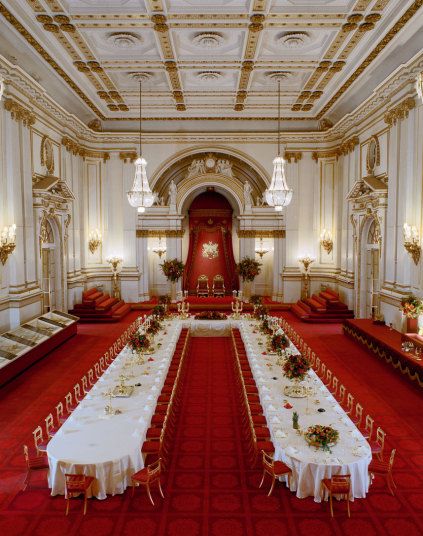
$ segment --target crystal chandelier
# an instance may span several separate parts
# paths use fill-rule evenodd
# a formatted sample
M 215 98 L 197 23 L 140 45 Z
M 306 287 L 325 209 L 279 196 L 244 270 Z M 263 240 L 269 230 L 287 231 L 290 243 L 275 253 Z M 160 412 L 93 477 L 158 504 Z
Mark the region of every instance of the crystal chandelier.
M 288 188 L 288 187 L 285 175 L 285 161 L 282 155 L 281 157 L 280 128 L 280 87 L 281 81 L 279 78 L 278 83 L 278 156 L 273 161 L 274 168 L 270 187 L 265 192 L 265 198 L 268 205 L 274 207 L 276 211 L 282 211 L 282 209 L 290 204 L 294 190 Z
M 139 85 L 140 83 L 139 98 L 140 106 L 139 129 L 139 143 L 140 147 L 139 156 L 135 162 L 135 175 L 132 189 L 127 193 L 129 204 L 134 207 L 137 208 L 139 213 L 143 213 L 145 209 L 152 206 L 155 199 L 154 195 L 150 188 L 146 172 L 146 167 L 147 163 L 142 154 L 142 132 L 141 128 L 142 122 L 142 102 L 141 98 L 142 92 L 142 82 L 140 78 Z

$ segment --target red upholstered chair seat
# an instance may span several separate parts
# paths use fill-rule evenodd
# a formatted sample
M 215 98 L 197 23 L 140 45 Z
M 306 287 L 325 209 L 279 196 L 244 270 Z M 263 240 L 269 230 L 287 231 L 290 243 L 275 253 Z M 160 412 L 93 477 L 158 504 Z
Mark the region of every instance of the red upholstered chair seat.
M 155 414 L 152 416 L 151 423 L 152 424 L 156 426 L 160 426 L 164 424 L 165 419 L 165 415 L 163 414 Z
M 322 480 L 322 482 L 326 487 L 328 490 L 332 492 L 332 494 L 345 494 L 349 493 L 350 486 L 349 481 L 344 483 L 338 482 L 333 482 L 331 479 L 327 478 Z
M 371 473 L 383 474 L 387 474 L 389 470 L 389 463 L 374 459 L 373 458 L 368 468 L 368 472 Z
M 159 439 L 161 435 L 162 431 L 162 429 L 161 427 L 151 428 L 151 427 L 147 430 L 146 437 L 148 439 Z
M 84 475 L 66 475 L 66 488 L 67 494 L 72 493 L 70 494 L 84 493 L 89 487 L 93 481 L 95 477 Z
M 250 404 L 250 411 L 252 415 L 262 415 L 263 413 L 263 406 L 262 408 L 261 404 Z
M 254 429 L 256 437 L 260 440 L 264 438 L 266 439 L 270 438 L 270 432 L 268 428 L 266 427 L 255 427 Z
M 149 476 L 147 468 L 144 468 L 133 475 L 132 474 L 132 479 L 140 483 L 144 483 L 147 482 Z
M 158 441 L 145 441 L 142 446 L 142 449 L 141 449 L 143 453 L 158 453 L 160 448 L 160 442 Z
M 164 415 L 167 413 L 169 406 L 169 404 L 161 404 L 157 406 L 156 407 L 156 413 L 159 413 Z
M 273 466 L 274 473 L 276 476 L 280 476 L 291 472 L 291 470 L 286 464 L 281 461 L 274 461 Z
M 252 421 L 255 426 L 262 425 L 267 425 L 267 421 L 265 416 L 263 415 L 252 415 L 251 417 Z
M 257 447 L 258 451 L 262 450 L 269 453 L 274 453 L 275 450 L 274 447 L 273 443 L 270 441 L 258 441 L 257 443 Z

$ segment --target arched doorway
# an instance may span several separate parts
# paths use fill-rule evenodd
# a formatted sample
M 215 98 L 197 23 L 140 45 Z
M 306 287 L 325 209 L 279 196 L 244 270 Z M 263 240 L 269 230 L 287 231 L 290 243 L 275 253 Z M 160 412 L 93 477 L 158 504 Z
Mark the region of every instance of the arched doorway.
M 213 187 L 208 187 L 206 191 L 199 194 L 192 202 L 188 211 L 189 217 L 189 245 L 183 284 L 183 288 L 191 294 L 195 294 L 199 277 L 207 278 L 211 292 L 214 278 L 223 277 L 226 294 L 239 289 L 239 280 L 236 273 L 232 242 L 232 224 L 233 210 L 231 205 L 223 195 L 215 191 Z
M 375 218 L 368 218 L 363 227 L 361 241 L 361 290 L 360 294 L 361 298 L 361 316 L 368 318 L 373 317 L 380 312 L 380 249 L 381 239 L 380 226 L 378 222 Z

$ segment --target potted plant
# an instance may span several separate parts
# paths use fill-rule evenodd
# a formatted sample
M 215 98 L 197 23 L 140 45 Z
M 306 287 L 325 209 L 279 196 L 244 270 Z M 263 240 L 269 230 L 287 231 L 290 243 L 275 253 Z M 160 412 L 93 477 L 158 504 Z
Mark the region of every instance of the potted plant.
M 167 279 L 167 280 L 171 282 L 171 296 L 172 302 L 176 302 L 176 282 L 182 277 L 185 266 L 183 262 L 178 260 L 177 257 L 173 259 L 164 261 L 163 263 L 159 265 Z
M 250 297 L 251 289 L 251 283 L 255 278 L 256 276 L 260 274 L 262 264 L 257 261 L 253 258 L 246 256 L 237 264 L 237 272 L 242 279 L 243 283 L 243 295 L 244 301 L 248 302 Z

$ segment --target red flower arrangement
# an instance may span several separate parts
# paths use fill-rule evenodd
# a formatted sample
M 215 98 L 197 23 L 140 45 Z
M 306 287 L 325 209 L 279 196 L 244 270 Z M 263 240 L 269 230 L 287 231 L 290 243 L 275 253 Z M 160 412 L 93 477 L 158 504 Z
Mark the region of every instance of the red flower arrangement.
M 184 268 L 185 267 L 184 263 L 175 258 L 176 259 L 168 260 L 164 261 L 160 266 L 166 278 L 172 282 L 178 281 L 183 274 Z
M 164 305 L 160 304 L 154 307 L 152 311 L 152 314 L 157 316 L 161 318 L 164 318 L 166 315 L 166 309 Z
M 301 354 L 293 355 L 288 357 L 283 366 L 284 376 L 291 380 L 296 380 L 303 381 L 307 373 L 310 368 L 310 364 L 308 360 Z
M 411 294 L 410 296 L 402 299 L 401 304 L 401 310 L 404 315 L 408 318 L 417 318 L 423 311 L 423 302 Z
M 243 280 L 244 281 L 250 281 L 250 282 L 254 280 L 256 276 L 260 274 L 262 264 L 254 259 L 247 256 L 242 259 L 237 265 L 237 271 Z
M 153 335 L 155 335 L 161 328 L 162 327 L 160 321 L 154 318 L 153 317 L 150 321 L 150 324 L 146 331 L 150 334 Z
M 194 318 L 196 319 L 217 320 L 225 320 L 227 319 L 227 315 L 225 313 L 221 313 L 217 311 L 204 311 L 196 314 Z
M 262 316 L 267 316 L 269 311 L 268 308 L 260 304 L 254 307 L 254 317 L 258 320 L 260 320 Z
M 276 352 L 280 354 L 285 348 L 289 346 L 289 341 L 285 334 L 281 333 L 277 333 L 272 336 L 270 343 L 270 346 L 272 350 L 272 351 Z
M 308 428 L 304 435 L 306 440 L 310 446 L 314 446 L 321 449 L 326 451 L 331 452 L 330 447 L 334 445 L 338 441 L 339 437 L 339 432 L 335 429 L 329 426 L 317 425 L 313 425 Z
M 141 334 L 137 331 L 136 330 L 130 337 L 128 341 L 128 344 L 131 349 L 136 352 L 140 352 L 148 350 L 150 346 L 150 340 L 146 334 Z
M 263 320 L 261 325 L 260 328 L 261 332 L 267 335 L 268 335 L 272 334 L 272 330 L 269 326 L 269 323 L 267 319 Z

